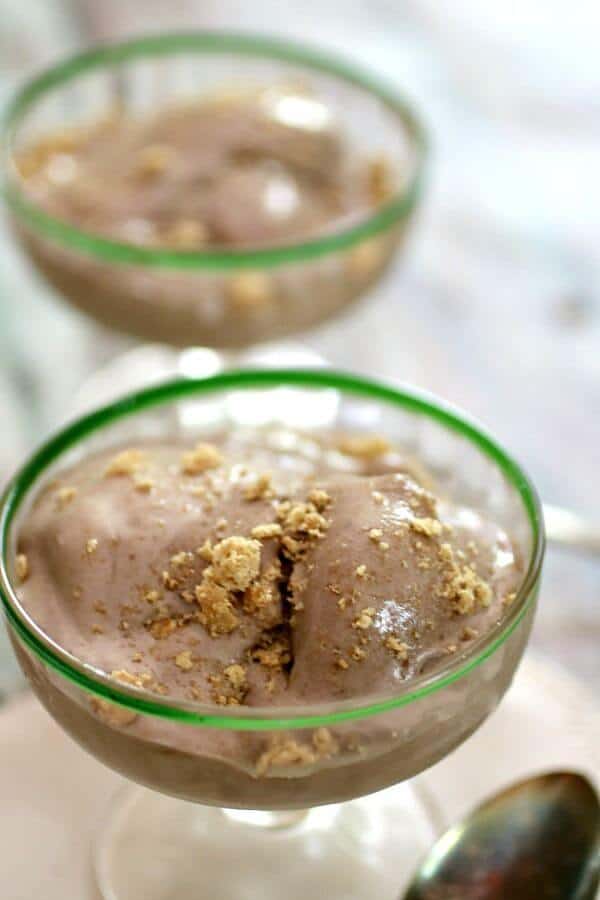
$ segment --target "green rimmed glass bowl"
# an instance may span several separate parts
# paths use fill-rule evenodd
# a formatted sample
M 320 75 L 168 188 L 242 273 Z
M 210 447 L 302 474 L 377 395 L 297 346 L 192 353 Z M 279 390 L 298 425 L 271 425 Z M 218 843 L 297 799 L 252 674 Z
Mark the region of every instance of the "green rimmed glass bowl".
M 227 33 L 198 32 L 149 37 L 97 48 L 67 60 L 27 83 L 10 104 L 4 123 L 4 194 L 26 252 L 44 276 L 66 299 L 105 325 L 143 339 L 179 346 L 241 347 L 303 331 L 334 315 L 376 283 L 396 252 L 420 196 L 425 150 L 424 132 L 412 108 L 395 91 L 353 65 L 315 49 L 265 37 Z M 323 235 L 293 243 L 242 250 L 173 251 L 110 240 L 53 217 L 31 199 L 15 163 L 15 155 L 35 139 L 60 129 L 89 125 L 118 110 L 134 116 L 214 92 L 230 83 L 259 87 L 300 82 L 339 120 L 349 146 L 362 155 L 385 155 L 397 186 L 391 196 L 364 219 L 336 226 Z
M 21 664 L 39 698 L 62 727 L 97 758 L 132 779 L 164 793 L 220 809 L 212 810 L 140 791 L 117 808 L 99 846 L 98 874 L 106 898 L 229 897 L 303 897 L 307 888 L 327 891 L 332 897 L 359 898 L 376 889 L 380 898 L 395 898 L 402 876 L 408 876 L 431 834 L 409 789 L 400 785 L 443 757 L 468 737 L 495 707 L 510 684 L 527 642 L 535 609 L 544 547 L 543 523 L 535 490 L 519 466 L 474 423 L 439 402 L 422 394 L 330 371 L 233 371 L 207 379 L 172 382 L 135 394 L 75 422 L 42 447 L 9 484 L 0 511 L 1 547 L 0 584 L 11 638 Z M 193 440 L 223 427 L 269 425 L 313 431 L 328 429 L 375 431 L 420 460 L 433 472 L 445 496 L 489 515 L 512 535 L 524 562 L 523 582 L 503 621 L 435 671 L 402 684 L 393 696 L 365 695 L 357 700 L 308 707 L 224 709 L 160 697 L 121 685 L 72 656 L 39 629 L 19 603 L 13 573 L 18 522 L 45 483 L 85 454 L 150 438 Z M 261 771 L 255 763 L 276 741 L 313 749 L 322 741 L 324 728 L 344 750 L 333 755 L 319 754 Z M 240 817 L 261 825 L 294 827 L 270 837 L 240 825 Z M 239 854 L 239 866 L 225 866 L 225 848 Z M 242 884 L 253 864 L 253 888 L 244 894 Z M 279 864 L 274 868 L 268 854 L 276 854 Z M 379 790 L 376 798 L 355 799 Z

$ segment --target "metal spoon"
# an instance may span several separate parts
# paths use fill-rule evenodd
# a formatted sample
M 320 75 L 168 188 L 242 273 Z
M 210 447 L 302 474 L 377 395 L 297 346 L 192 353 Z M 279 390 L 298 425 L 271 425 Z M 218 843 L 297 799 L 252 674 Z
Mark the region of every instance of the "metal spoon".
M 595 790 L 585 777 L 572 772 L 556 772 L 524 781 L 492 797 L 439 839 L 418 870 L 403 900 L 593 900 L 600 882 L 600 804 Z

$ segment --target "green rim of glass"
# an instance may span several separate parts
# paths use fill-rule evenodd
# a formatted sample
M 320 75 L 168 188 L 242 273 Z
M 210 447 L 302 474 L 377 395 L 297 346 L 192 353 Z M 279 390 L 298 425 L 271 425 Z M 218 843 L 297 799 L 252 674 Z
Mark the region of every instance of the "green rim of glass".
M 233 269 L 245 267 L 268 267 L 307 260 L 348 248 L 365 239 L 379 234 L 410 215 L 421 193 L 427 145 L 425 131 L 412 106 L 391 87 L 377 77 L 333 54 L 297 43 L 259 35 L 205 31 L 151 36 L 98 47 L 65 60 L 29 81 L 14 97 L 8 106 L 1 125 L 3 136 L 3 178 L 2 191 L 9 207 L 18 218 L 34 230 L 62 244 L 113 263 L 188 269 Z M 375 96 L 401 120 L 414 143 L 415 161 L 411 179 L 401 190 L 370 217 L 346 229 L 301 243 L 237 251 L 176 251 L 141 247 L 108 239 L 79 229 L 46 213 L 27 199 L 16 181 L 11 181 L 11 143 L 22 116 L 44 94 L 88 71 L 107 66 L 116 66 L 135 58 L 181 54 L 187 52 L 210 54 L 233 53 L 294 63 L 352 84 Z
M 283 370 L 243 370 L 231 371 L 203 379 L 175 380 L 127 396 L 77 420 L 42 445 L 10 482 L 0 503 L 0 594 L 9 623 L 21 640 L 43 663 L 86 691 L 141 713 L 201 726 L 234 730 L 271 730 L 328 726 L 341 722 L 362 719 L 407 705 L 451 684 L 475 669 L 501 647 L 522 620 L 537 594 L 545 543 L 542 513 L 536 490 L 519 465 L 488 435 L 464 416 L 437 400 L 408 388 L 396 387 L 336 371 L 287 369 Z M 181 700 L 176 703 L 132 687 L 118 685 L 105 673 L 83 663 L 60 647 L 40 629 L 20 604 L 8 573 L 8 563 L 11 547 L 10 527 L 24 499 L 43 473 L 69 449 L 99 430 L 140 412 L 195 396 L 221 392 L 294 386 L 303 389 L 334 389 L 345 395 L 362 397 L 426 417 L 462 436 L 493 461 L 520 496 L 532 530 L 532 551 L 524 580 L 505 620 L 494 632 L 474 644 L 457 663 L 453 660 L 432 674 L 416 678 L 394 696 L 371 698 L 370 702 L 354 700 L 308 707 L 288 707 L 275 710 L 243 708 L 225 712 L 210 706 Z

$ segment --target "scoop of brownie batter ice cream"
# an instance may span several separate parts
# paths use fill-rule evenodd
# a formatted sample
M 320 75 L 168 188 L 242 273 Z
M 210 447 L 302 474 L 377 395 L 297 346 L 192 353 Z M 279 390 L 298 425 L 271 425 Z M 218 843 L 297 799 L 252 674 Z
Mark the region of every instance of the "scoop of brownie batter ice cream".
M 176 445 L 148 445 L 87 458 L 47 487 L 37 499 L 20 533 L 21 601 L 39 625 L 68 652 L 120 680 L 157 693 L 209 703 L 260 706 L 323 702 L 395 691 L 399 683 L 433 667 L 500 621 L 519 581 L 519 564 L 506 533 L 474 512 L 439 500 L 392 455 L 361 458 L 355 446 L 348 455 L 316 442 L 310 452 L 276 449 L 266 440 L 241 441 L 228 436 L 188 448 Z

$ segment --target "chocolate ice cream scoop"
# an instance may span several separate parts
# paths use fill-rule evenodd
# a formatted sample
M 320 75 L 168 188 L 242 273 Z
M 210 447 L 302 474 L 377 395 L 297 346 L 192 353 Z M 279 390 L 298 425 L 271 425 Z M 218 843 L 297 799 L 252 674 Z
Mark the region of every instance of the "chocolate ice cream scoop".
M 509 539 L 502 531 L 471 512 L 464 522 L 460 509 L 440 502 L 407 475 L 398 473 L 373 476 L 333 478 L 325 486 L 331 503 L 331 523 L 326 540 L 315 544 L 310 553 L 295 564 L 292 579 L 292 596 L 298 600 L 293 629 L 293 665 L 289 690 L 307 702 L 351 698 L 367 691 L 392 693 L 399 682 L 431 668 L 498 623 L 519 581 L 519 571 Z
M 63 475 L 39 496 L 20 533 L 19 552 L 22 602 L 41 627 L 73 655 L 121 680 L 158 693 L 221 704 L 276 705 L 326 701 L 394 691 L 398 683 L 434 666 L 499 622 L 521 576 L 508 536 L 473 512 L 436 500 L 383 445 L 341 442 L 333 435 L 319 442 L 296 440 L 283 449 L 266 434 L 245 442 L 233 434 L 191 447 L 152 444 L 88 458 Z
M 51 135 L 24 150 L 17 160 L 28 193 L 52 215 L 90 231 L 135 244 L 191 249 L 213 246 L 268 246 L 319 233 L 346 215 L 364 216 L 383 199 L 376 188 L 381 162 L 360 158 L 346 146 L 338 125 L 329 120 L 326 106 L 315 98 L 295 91 L 268 89 L 219 95 L 194 102 L 165 108 L 139 118 L 119 116 L 83 129 Z

